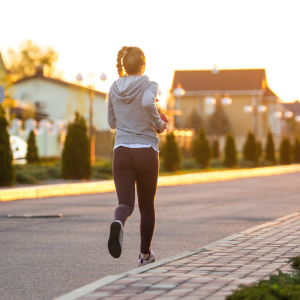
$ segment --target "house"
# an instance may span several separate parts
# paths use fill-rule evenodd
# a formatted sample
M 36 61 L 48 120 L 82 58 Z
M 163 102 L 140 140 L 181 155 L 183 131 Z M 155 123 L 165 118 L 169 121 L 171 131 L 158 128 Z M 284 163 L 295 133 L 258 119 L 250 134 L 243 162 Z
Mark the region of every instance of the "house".
M 219 70 L 215 68 L 212 70 L 181 70 L 175 71 L 172 84 L 170 96 L 168 103 L 168 108 L 182 111 L 180 116 L 175 117 L 175 127 L 180 128 L 189 128 L 189 122 L 193 113 L 197 113 L 206 125 L 208 120 L 216 112 L 216 98 L 223 99 L 230 99 L 231 105 L 221 105 L 223 110 L 229 121 L 232 133 L 236 136 L 245 136 L 250 129 L 259 136 L 265 136 L 269 129 L 276 134 L 277 121 L 274 117 L 274 113 L 277 109 L 278 97 L 269 87 L 267 82 L 265 69 L 225 69 Z M 181 95 L 174 96 L 174 90 L 181 86 L 184 91 Z M 243 112 L 248 109 L 249 113 Z
M 36 112 L 38 119 L 48 119 L 52 121 L 71 121 L 76 111 L 80 112 L 88 121 L 89 117 L 89 89 L 82 86 L 67 82 L 60 79 L 45 76 L 45 71 L 43 66 L 38 67 L 34 76 L 24 78 L 13 83 L 12 92 L 14 99 L 19 99 L 19 106 L 22 107 L 26 106 Z M 94 117 L 93 121 L 95 127 L 98 131 L 109 130 L 107 122 L 106 111 L 106 94 L 102 92 L 94 90 Z

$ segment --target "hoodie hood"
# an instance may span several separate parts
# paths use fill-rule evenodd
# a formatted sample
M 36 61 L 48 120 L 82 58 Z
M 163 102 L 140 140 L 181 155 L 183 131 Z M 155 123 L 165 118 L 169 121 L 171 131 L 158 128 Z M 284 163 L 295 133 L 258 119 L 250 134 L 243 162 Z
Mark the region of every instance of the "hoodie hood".
M 144 86 L 149 81 L 149 77 L 145 75 L 143 76 L 124 76 L 119 79 L 113 83 L 112 87 L 110 92 L 114 93 L 118 100 L 122 101 L 126 104 L 127 104 L 131 103 L 141 90 Z

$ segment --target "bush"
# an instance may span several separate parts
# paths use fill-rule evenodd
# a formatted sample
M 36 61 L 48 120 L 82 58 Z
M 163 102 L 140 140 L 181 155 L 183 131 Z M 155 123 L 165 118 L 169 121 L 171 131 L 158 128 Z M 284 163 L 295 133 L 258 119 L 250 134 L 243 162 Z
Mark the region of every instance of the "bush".
M 65 142 L 62 157 L 62 172 L 63 178 L 68 179 L 90 179 L 92 170 L 91 167 L 90 152 L 89 139 L 87 135 L 87 128 L 86 123 L 83 117 L 77 112 L 75 114 L 75 119 L 73 123 L 69 123 L 68 127 L 68 131 Z
M 298 137 L 295 137 L 295 139 L 293 149 L 293 161 L 296 163 L 300 163 L 300 142 Z
M 214 139 L 212 145 L 212 153 L 211 157 L 217 159 L 219 159 L 220 155 L 219 148 L 219 143 L 218 139 Z
M 280 147 L 280 164 L 285 165 L 291 164 L 291 145 L 289 139 L 286 137 L 285 136 L 282 140 Z
M 203 127 L 201 127 L 199 131 L 198 137 L 195 139 L 194 146 L 193 155 L 196 161 L 202 168 L 206 168 L 208 166 L 210 157 L 210 149 L 208 140 L 207 140 L 205 131 Z
M 173 132 L 169 133 L 171 134 L 167 134 L 163 152 L 164 170 L 173 172 L 179 169 L 180 169 L 180 155 L 176 140 Z
M 265 154 L 265 159 L 269 161 L 274 164 L 276 163 L 275 154 L 275 149 L 273 139 L 272 133 L 270 132 L 269 131 L 268 135 L 266 147 Z
M 36 178 L 25 172 L 20 171 L 16 171 L 16 177 L 15 179 L 16 183 L 23 184 L 37 184 L 38 182 L 38 180 Z
M 234 138 L 231 134 L 227 134 L 225 147 L 224 152 L 225 157 L 224 160 L 224 165 L 227 167 L 233 167 L 237 165 L 237 152 L 235 146 L 235 142 Z
M 295 269 L 300 271 L 300 257 L 298 254 L 298 256 L 290 258 L 289 261 L 290 264 L 291 262 L 291 267 Z M 300 281 L 299 279 L 299 283 L 300 285 Z
M 12 151 L 10 146 L 10 142 L 9 135 L 7 131 L 8 124 L 5 115 L 4 111 L 0 104 L 0 186 L 12 186 L 14 181 L 15 173 L 14 167 L 13 164 L 13 156 Z
M 217 109 L 216 109 L 213 115 L 212 115 L 208 118 L 207 125 L 207 130 L 208 134 L 213 135 L 219 134 L 218 131 L 218 116 Z M 222 106 L 220 106 L 221 126 L 220 130 L 221 130 L 220 134 L 226 134 L 229 132 L 231 132 L 231 125 L 229 120 Z
M 27 163 L 35 163 L 39 162 L 38 151 L 36 144 L 36 140 L 34 131 L 32 130 L 31 129 L 27 143 L 27 152 L 26 157 Z
M 258 163 L 258 159 L 256 146 L 255 137 L 252 132 L 249 132 L 247 138 L 245 145 L 244 144 L 243 155 L 245 160 L 248 160 L 253 162 L 256 167 Z

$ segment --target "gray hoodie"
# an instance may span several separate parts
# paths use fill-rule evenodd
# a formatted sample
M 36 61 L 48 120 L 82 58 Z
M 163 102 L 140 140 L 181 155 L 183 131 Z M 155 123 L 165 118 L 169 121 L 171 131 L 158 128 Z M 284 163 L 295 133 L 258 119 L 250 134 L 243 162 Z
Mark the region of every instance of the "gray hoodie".
M 157 83 L 150 81 L 148 77 L 144 75 L 145 76 L 124 76 L 113 83 L 110 89 L 108 97 L 108 123 L 111 128 L 116 130 L 117 133 L 115 141 L 115 145 L 122 144 L 147 144 L 157 148 L 159 140 L 155 130 L 151 127 L 151 123 L 158 130 L 162 127 L 162 122 L 157 111 L 155 100 L 157 95 L 158 87 Z

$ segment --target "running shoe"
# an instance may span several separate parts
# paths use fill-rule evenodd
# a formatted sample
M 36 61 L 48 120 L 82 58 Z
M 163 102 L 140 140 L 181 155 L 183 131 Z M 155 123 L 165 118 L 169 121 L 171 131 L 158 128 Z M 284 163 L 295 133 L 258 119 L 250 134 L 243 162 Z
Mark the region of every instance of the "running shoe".
M 155 255 L 153 251 L 151 249 L 149 256 L 149 257 L 146 261 L 146 259 L 141 258 L 141 253 L 139 256 L 138 267 L 139 267 L 155 262 Z
M 110 236 L 108 242 L 108 248 L 109 252 L 114 258 L 118 258 L 121 256 L 122 250 L 123 240 L 124 232 L 124 228 L 122 222 L 118 220 L 116 220 L 111 224 L 110 231 Z

